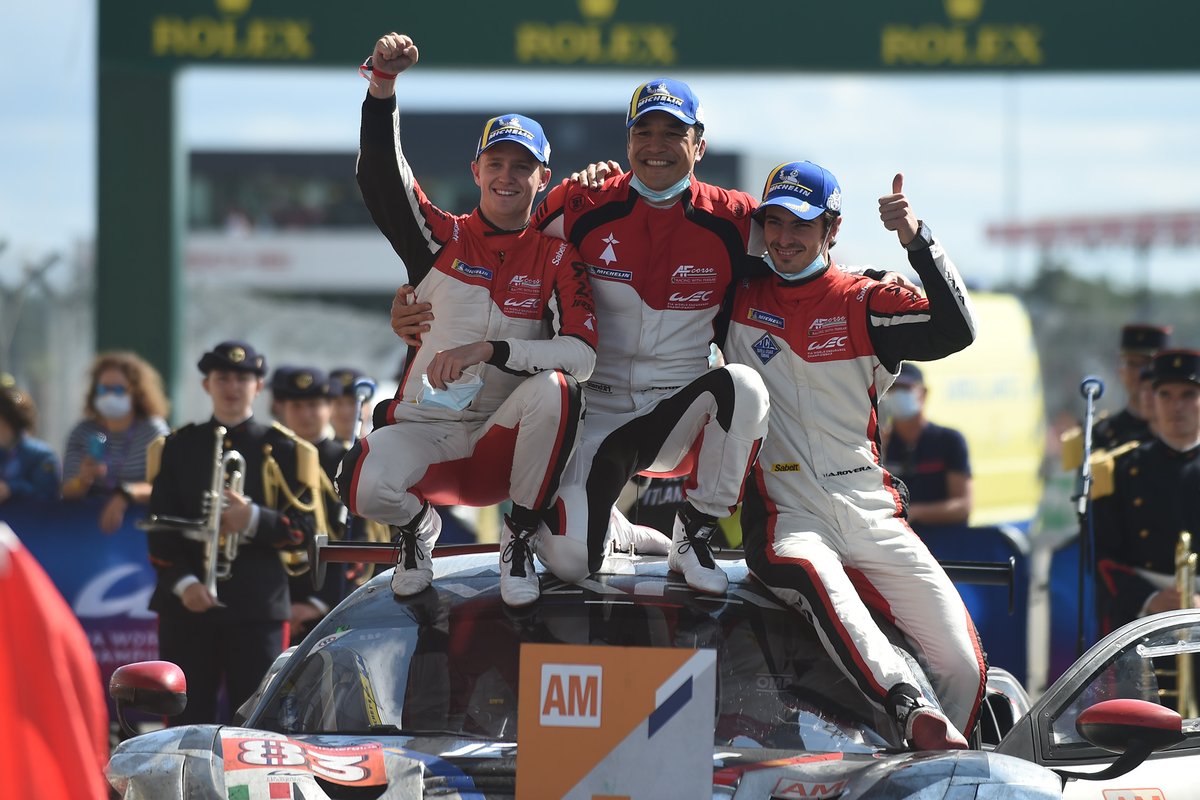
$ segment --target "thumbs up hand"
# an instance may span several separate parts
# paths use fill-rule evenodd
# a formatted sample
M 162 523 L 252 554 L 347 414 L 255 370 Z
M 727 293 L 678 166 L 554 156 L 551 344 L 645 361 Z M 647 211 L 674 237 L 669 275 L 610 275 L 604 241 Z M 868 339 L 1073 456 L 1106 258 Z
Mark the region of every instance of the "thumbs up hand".
M 879 198 L 879 205 L 880 217 L 886 229 L 897 232 L 901 245 L 906 245 L 914 239 L 918 230 L 918 220 L 908 201 L 907 197 L 903 194 L 903 176 L 900 172 L 894 176 L 892 183 L 892 192 Z

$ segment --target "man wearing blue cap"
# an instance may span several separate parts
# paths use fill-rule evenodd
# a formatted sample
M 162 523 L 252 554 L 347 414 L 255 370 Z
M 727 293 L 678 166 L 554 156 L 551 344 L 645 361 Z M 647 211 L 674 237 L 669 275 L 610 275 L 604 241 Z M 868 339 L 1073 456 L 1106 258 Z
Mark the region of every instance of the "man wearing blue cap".
M 557 495 L 560 476 L 576 445 L 583 400 L 578 382 L 590 376 L 595 362 L 596 318 L 585 265 L 572 245 L 528 227 L 534 197 L 549 181 L 550 146 L 538 122 L 519 114 L 504 114 L 486 121 L 470 168 L 480 189 L 479 207 L 468 215 L 452 215 L 434 206 L 421 190 L 401 149 L 394 79 L 417 62 L 419 51 L 410 37 L 393 32 L 380 38 L 363 70 L 371 83 L 362 110 L 358 181 L 371 216 L 404 261 L 418 301 L 435 304 L 439 312 L 419 347 L 411 348 L 395 399 L 376 408 L 374 430 L 349 451 L 342 464 L 337 486 L 351 513 L 389 524 L 402 552 L 391 582 L 395 594 L 408 597 L 425 589 L 432 580 L 431 552 L 442 527 L 432 503 L 483 506 L 513 500 L 501 532 L 501 595 L 513 606 L 531 604 L 541 592 L 532 559 L 532 538 Z
M 927 226 L 916 218 L 902 190 L 902 175 L 894 177 L 891 193 L 880 198 L 880 215 L 886 229 L 895 231 L 927 293 L 927 299 L 905 288 L 835 268 L 830 253 L 840 228 L 843 193 L 831 172 L 811 162 L 790 162 L 771 170 L 755 217 L 749 250 L 775 274 L 739 282 L 724 352 L 726 359 L 751 366 L 762 376 L 771 395 L 770 430 L 747 485 L 742 514 L 743 544 L 751 571 L 781 599 L 811 620 L 835 661 L 869 698 L 892 716 L 909 745 L 917 749 L 966 747 L 963 733 L 973 730 L 985 685 L 985 661 L 968 614 L 950 579 L 904 520 L 905 510 L 895 483 L 880 462 L 878 403 L 905 359 L 934 360 L 966 347 L 975 337 L 972 309 L 960 276 Z M 858 591 L 880 599 L 881 607 L 927 657 L 944 713 L 921 694 L 912 673 L 874 622 Z M 856 588 L 851 571 L 867 585 Z
M 578 579 L 601 566 L 611 519 L 618 539 L 625 540 L 633 529 L 611 509 L 626 482 L 636 474 L 689 475 L 669 546 L 669 566 L 698 591 L 721 594 L 728 584 L 709 547 L 719 519 L 729 515 L 740 500 L 743 482 L 766 430 L 767 397 L 760 378 L 741 364 L 709 369 L 708 357 L 720 307 L 743 259 L 754 198 L 697 181 L 692 171 L 705 153 L 703 113 L 698 98 L 684 82 L 662 77 L 640 85 L 633 93 L 626 113 L 627 151 L 631 172 L 609 178 L 597 191 L 570 181 L 552 189 L 534 217 L 538 228 L 573 242 L 588 264 L 601 320 L 596 369 L 584 388 L 589 410 L 578 457 L 569 469 L 562 492 L 564 525 L 539 542 L 539 555 L 561 579 Z M 638 543 L 642 548 L 666 545 L 651 538 Z
M 308 536 L 324 530 L 324 513 L 318 510 L 320 465 L 314 447 L 280 425 L 263 425 L 253 418 L 253 401 L 263 389 L 267 366 L 265 357 L 244 341 L 224 341 L 205 354 L 197 364 L 212 402 L 212 418 L 202 423 L 188 424 L 152 444 L 147 453 L 148 480 L 152 482 L 148 552 L 158 578 L 149 607 L 159 615 L 159 657 L 179 665 L 187 677 L 188 707 L 171 724 L 218 722 L 218 695 L 223 680 L 231 709 L 236 709 L 255 691 L 263 675 L 286 645 L 291 613 L 287 574 L 281 557 L 305 550 Z M 220 527 L 222 538 L 237 537 L 236 557 L 228 564 L 228 577 L 217 581 L 217 597 L 208 590 L 207 533 L 179 521 L 206 522 L 214 480 L 224 486 L 226 476 L 218 473 L 220 454 L 233 449 L 244 459 L 243 490 L 223 489 Z M 218 426 L 226 433 L 218 439 Z

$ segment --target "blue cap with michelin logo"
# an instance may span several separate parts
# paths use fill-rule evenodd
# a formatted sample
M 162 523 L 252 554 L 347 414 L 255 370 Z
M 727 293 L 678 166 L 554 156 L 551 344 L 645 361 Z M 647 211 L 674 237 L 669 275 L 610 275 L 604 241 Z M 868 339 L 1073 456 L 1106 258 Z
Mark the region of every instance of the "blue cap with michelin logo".
M 842 199 L 839 185 L 835 177 L 825 168 L 808 161 L 797 161 L 781 164 L 772 170 L 765 184 L 760 204 L 756 216 L 767 206 L 776 205 L 784 208 L 804 220 L 814 220 L 826 211 L 839 215 Z
M 687 84 L 681 81 L 665 78 L 659 78 L 643 84 L 636 89 L 632 96 L 627 114 L 626 127 L 631 127 L 644 114 L 651 111 L 663 111 L 672 115 L 689 125 L 696 124 L 703 125 L 703 115 L 699 100 Z
M 539 123 L 530 117 L 517 114 L 505 114 L 489 119 L 485 124 L 477 146 L 476 158 L 494 144 L 504 141 L 516 142 L 527 148 L 540 163 L 548 165 L 551 151 L 550 145 Z

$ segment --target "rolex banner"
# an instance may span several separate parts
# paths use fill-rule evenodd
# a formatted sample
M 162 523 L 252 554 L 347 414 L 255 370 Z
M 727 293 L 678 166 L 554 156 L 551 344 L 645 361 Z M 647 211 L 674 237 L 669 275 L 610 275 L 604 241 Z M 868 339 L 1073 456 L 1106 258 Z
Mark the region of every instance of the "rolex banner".
M 716 658 L 714 650 L 526 644 L 521 646 L 517 773 L 517 796 L 524 798 L 570 798 L 580 800 L 621 799 L 711 796 L 716 677 Z

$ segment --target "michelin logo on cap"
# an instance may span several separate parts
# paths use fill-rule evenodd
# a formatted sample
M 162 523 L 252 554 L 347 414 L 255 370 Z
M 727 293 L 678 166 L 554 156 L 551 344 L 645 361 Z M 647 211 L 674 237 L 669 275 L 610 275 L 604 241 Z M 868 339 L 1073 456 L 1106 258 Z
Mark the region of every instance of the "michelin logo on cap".
M 648 82 L 638 87 L 633 94 L 627 116 L 627 127 L 631 127 L 642 115 L 650 111 L 663 111 L 674 116 L 687 124 L 703 124 L 703 114 L 698 99 L 686 83 L 668 78 L 660 78 Z
M 502 141 L 513 141 L 527 148 L 540 163 L 548 164 L 551 150 L 550 145 L 539 123 L 529 117 L 517 114 L 505 114 L 488 120 L 485 125 L 477 147 L 476 158 L 493 145 Z

